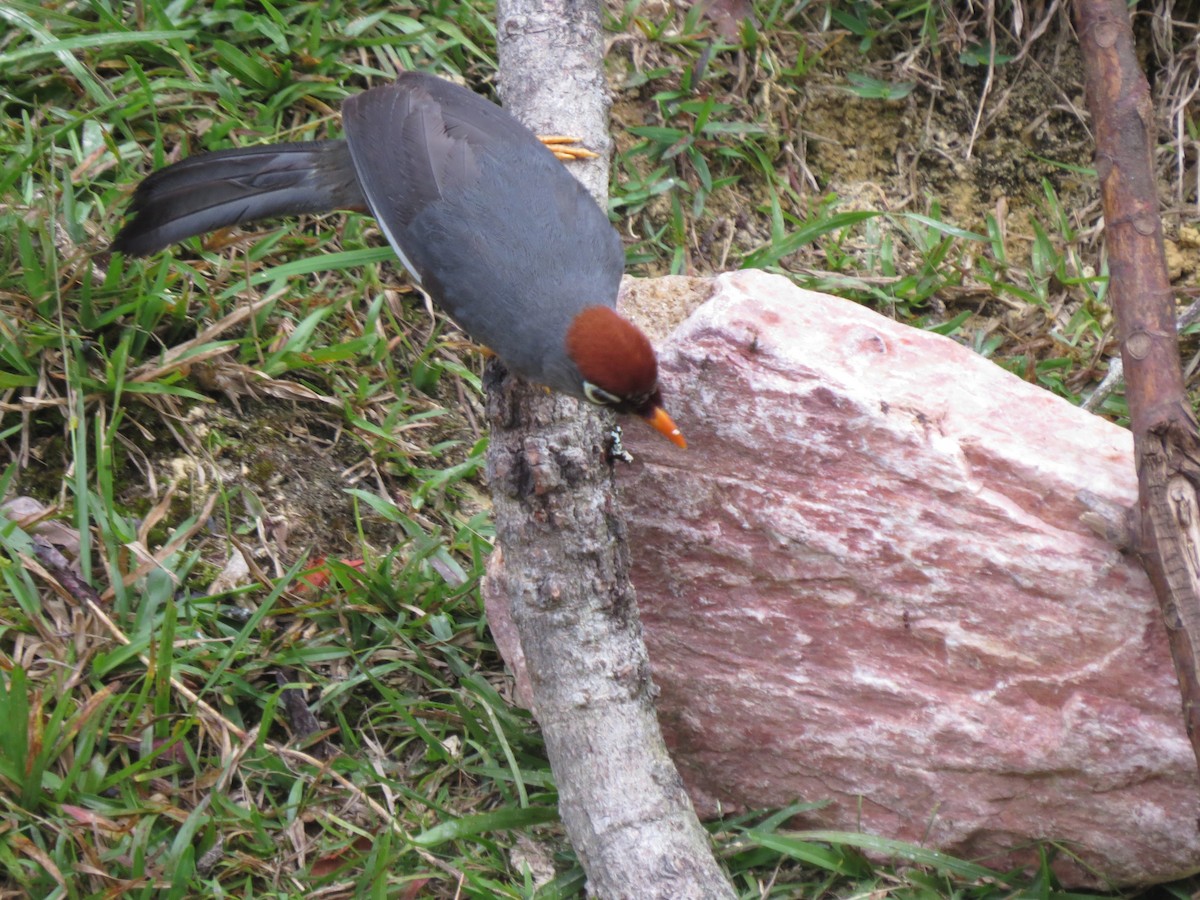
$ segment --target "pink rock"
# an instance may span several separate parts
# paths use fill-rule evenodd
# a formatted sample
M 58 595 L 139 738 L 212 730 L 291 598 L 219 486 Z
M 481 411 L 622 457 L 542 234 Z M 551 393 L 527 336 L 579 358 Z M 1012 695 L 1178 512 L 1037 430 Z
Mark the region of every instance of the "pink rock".
M 635 552 L 635 576 L 667 741 L 702 814 L 829 799 L 806 825 L 868 832 L 933 847 L 998 868 L 1037 862 L 1029 841 L 1061 842 L 1054 867 L 1068 885 L 1144 883 L 1180 876 L 1200 869 L 1197 774 L 1181 721 L 1180 700 L 1156 601 L 1141 567 L 1081 524 L 1081 488 L 1122 506 L 1135 502 L 1136 486 L 1130 434 L 1022 381 L 949 339 L 906 327 L 847 301 L 797 289 L 782 278 L 746 271 L 716 279 L 716 293 L 662 347 L 664 394 L 691 447 L 682 452 L 636 424 L 624 430 L 637 462 L 620 473 Z

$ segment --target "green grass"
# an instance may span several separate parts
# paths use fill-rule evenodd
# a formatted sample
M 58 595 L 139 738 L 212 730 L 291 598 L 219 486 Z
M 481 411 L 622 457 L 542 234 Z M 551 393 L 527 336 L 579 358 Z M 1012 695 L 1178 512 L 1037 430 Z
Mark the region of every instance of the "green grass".
M 515 706 L 484 616 L 478 587 L 492 542 L 482 468 L 481 359 L 452 327 L 406 291 L 371 220 L 335 215 L 201 239 L 144 262 L 93 257 L 117 231 L 131 188 L 143 174 L 182 155 L 259 141 L 312 139 L 335 133 L 340 99 L 403 66 L 461 75 L 484 90 L 495 73 L 493 9 L 487 2 L 399 5 L 303 2 L 121 5 L 94 0 L 51 7 L 18 0 L 0 8 L 0 349 L 2 495 L 29 499 L 0 518 L 0 889 L 8 897 L 360 896 L 583 897 L 583 878 L 557 821 L 555 787 L 532 719 Z M 1111 336 L 1094 233 L 1073 218 L 1059 190 L 1075 174 L 1052 161 L 1018 222 L 989 209 L 967 220 L 930 194 L 893 208 L 845 195 L 796 148 L 804 93 L 817 80 L 876 110 L 895 109 L 914 88 L 888 61 L 906 51 L 934 70 L 944 59 L 945 20 L 931 3 L 808 5 L 763 1 L 732 37 L 718 37 L 697 10 L 665 19 L 630 3 L 609 25 L 619 35 L 609 62 L 619 100 L 641 118 L 621 129 L 610 210 L 626 236 L 630 270 L 641 274 L 763 267 L 965 341 L 1017 373 L 1076 401 L 1093 385 Z M 803 805 L 712 822 L 715 848 L 742 896 L 1058 897 L 1047 846 L 1041 871 L 1026 877 L 857 834 L 787 832 L 785 824 Z M 94 593 L 67 590 L 72 572 L 55 568 L 35 535 L 50 541 Z M 1119 393 L 1104 411 L 1124 415 Z M 769 98 L 745 89 L 769 81 Z

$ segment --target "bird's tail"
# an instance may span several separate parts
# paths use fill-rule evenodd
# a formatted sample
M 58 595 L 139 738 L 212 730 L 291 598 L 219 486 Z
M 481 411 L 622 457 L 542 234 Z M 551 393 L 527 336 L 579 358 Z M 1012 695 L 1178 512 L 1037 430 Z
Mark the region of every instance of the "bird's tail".
M 136 256 L 149 255 L 186 238 L 254 220 L 291 215 L 324 213 L 339 209 L 365 210 L 367 206 L 345 141 L 335 140 L 263 146 L 220 151 L 191 157 L 151 174 L 138 185 L 129 208 L 134 215 L 117 235 L 109 249 Z

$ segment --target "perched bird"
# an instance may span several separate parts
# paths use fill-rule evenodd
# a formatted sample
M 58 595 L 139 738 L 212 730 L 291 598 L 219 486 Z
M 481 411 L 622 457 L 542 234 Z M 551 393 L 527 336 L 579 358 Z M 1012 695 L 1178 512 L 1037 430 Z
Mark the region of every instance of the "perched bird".
M 263 218 L 343 209 L 369 211 L 416 282 L 476 341 L 491 349 L 512 371 L 532 381 L 622 413 L 636 413 L 681 448 L 687 444 L 662 405 L 655 354 L 645 334 L 613 310 L 625 261 L 620 239 L 595 201 L 536 136 L 502 108 L 466 89 L 425 73 L 405 72 L 392 83 L 348 98 L 343 105 L 344 139 L 235 149 L 194 156 L 149 175 L 136 189 L 130 208 L 134 215 L 117 235 L 110 249 L 131 255 L 149 255 L 190 236 Z

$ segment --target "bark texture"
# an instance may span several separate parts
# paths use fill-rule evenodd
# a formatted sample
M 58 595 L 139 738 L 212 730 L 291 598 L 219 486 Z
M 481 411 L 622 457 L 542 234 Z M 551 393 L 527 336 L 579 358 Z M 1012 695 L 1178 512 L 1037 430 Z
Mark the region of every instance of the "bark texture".
M 509 604 L 529 670 L 535 708 L 560 793 L 560 812 L 587 875 L 589 893 L 603 898 L 733 898 L 735 894 L 712 855 L 708 835 L 700 825 L 662 739 L 652 702 L 654 694 L 629 567 L 625 524 L 616 499 L 605 445 L 612 420 L 576 402 L 503 376 L 493 367 L 488 376 L 489 415 L 492 429 L 488 463 L 499 549 L 490 568 Z M 572 133 L 602 155 L 600 159 L 571 169 L 602 203 L 607 194 L 608 103 L 601 63 L 600 5 L 596 0 L 502 0 L 496 8 L 504 104 L 536 132 Z
M 1123 0 L 1077 0 L 1074 11 L 1085 64 L 1088 108 L 1093 118 L 1097 146 L 1096 165 L 1102 192 L 1110 273 L 1110 294 L 1118 326 L 1138 472 L 1140 524 L 1137 549 L 1150 576 L 1162 610 L 1182 694 L 1185 725 L 1200 765 L 1200 673 L 1197 669 L 1200 632 L 1200 510 L 1196 490 L 1200 470 L 1200 441 L 1183 385 L 1176 337 L 1174 300 L 1167 274 L 1151 150 L 1157 130 L 1148 85 L 1136 59 L 1129 14 Z

